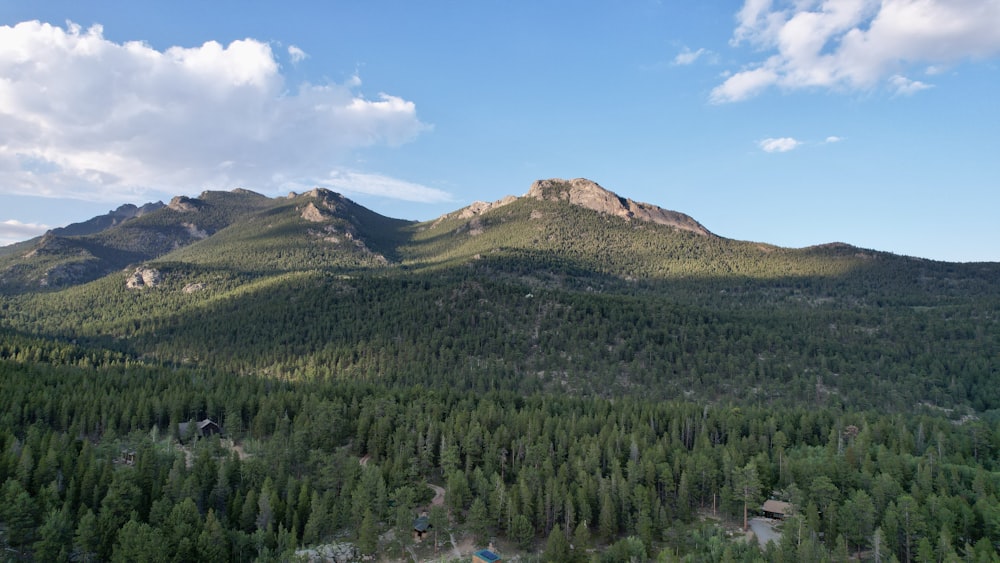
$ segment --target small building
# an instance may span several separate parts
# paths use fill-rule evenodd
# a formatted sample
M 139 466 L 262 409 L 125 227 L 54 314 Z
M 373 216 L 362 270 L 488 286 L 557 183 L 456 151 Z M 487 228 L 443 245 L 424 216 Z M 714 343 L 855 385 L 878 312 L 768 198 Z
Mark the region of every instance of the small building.
M 425 539 L 431 526 L 430 525 L 429 518 L 425 512 L 413 522 L 413 539 L 418 542 Z
M 472 559 L 473 563 L 497 563 L 501 561 L 500 556 L 488 549 L 483 549 L 475 552 Z
M 190 422 L 178 423 L 178 437 L 182 441 L 189 437 L 207 437 L 222 433 L 221 427 L 216 423 L 210 419 L 205 419 L 198 422 Z
M 778 519 L 780 520 L 791 514 L 791 503 L 775 500 L 766 500 L 762 507 L 762 511 L 765 517 L 770 518 Z

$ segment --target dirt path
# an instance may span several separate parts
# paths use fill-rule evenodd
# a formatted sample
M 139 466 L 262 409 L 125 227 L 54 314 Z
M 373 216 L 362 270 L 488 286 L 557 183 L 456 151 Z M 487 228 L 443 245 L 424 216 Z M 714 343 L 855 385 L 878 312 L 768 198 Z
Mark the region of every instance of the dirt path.
M 428 483 L 427 486 L 433 490 L 434 490 L 435 494 L 434 498 L 432 500 L 431 504 L 437 506 L 441 506 L 444 504 L 445 496 L 445 492 L 444 488 Z
M 368 466 L 367 465 L 369 461 L 370 461 L 371 457 L 370 455 L 365 455 L 364 457 L 360 458 L 359 463 L 362 467 Z
M 245 451 L 242 444 L 237 444 L 233 442 L 229 449 L 234 452 L 237 453 L 239 460 L 243 461 L 251 457 Z

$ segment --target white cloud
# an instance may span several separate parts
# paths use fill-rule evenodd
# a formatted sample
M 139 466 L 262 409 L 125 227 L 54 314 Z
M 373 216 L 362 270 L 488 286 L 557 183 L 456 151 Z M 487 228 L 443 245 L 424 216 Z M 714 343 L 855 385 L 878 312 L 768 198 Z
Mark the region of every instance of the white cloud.
M 912 80 L 897 74 L 889 78 L 889 83 L 892 87 L 896 95 L 911 95 L 919 91 L 931 88 L 934 86 L 916 80 Z
M 713 103 L 733 102 L 748 98 L 771 86 L 792 89 L 810 88 L 869 89 L 885 82 L 897 92 L 901 89 L 891 79 L 912 67 L 919 68 L 971 58 L 990 57 L 1000 52 L 1000 3 L 996 0 L 774 0 L 746 0 L 737 17 L 737 25 L 730 42 L 734 47 L 746 43 L 765 53 L 764 58 L 733 74 L 711 92 Z
M 720 103 L 740 101 L 755 95 L 772 84 L 777 80 L 777 74 L 772 70 L 765 68 L 758 68 L 731 75 L 723 83 L 711 91 L 710 100 L 714 103 Z
M 287 48 L 287 51 L 293 64 L 296 64 L 307 58 L 308 58 L 308 54 L 300 48 L 294 45 L 292 45 Z
M 767 153 L 782 152 L 787 152 L 796 148 L 802 144 L 802 142 L 794 138 L 788 137 L 784 137 L 780 138 L 767 138 L 758 142 L 758 146 Z
M 453 197 L 444 191 L 378 174 L 339 170 L 333 170 L 321 183 L 345 194 L 365 194 L 409 201 L 433 203 L 454 201 Z
M 824 142 L 829 144 L 833 143 L 837 143 L 843 141 L 844 139 L 843 137 L 835 136 L 827 136 Z
M 173 47 L 161 52 L 142 42 L 115 43 L 104 38 L 100 25 L 84 30 L 70 23 L 66 29 L 35 21 L 0 28 L 0 192 L 121 202 L 140 200 L 149 192 L 173 193 L 243 186 L 263 192 L 280 190 L 284 178 L 295 178 L 316 186 L 352 151 L 370 146 L 396 146 L 410 141 L 429 128 L 417 119 L 415 103 L 387 93 L 370 100 L 360 92 L 360 79 L 354 76 L 344 84 L 304 84 L 294 89 L 288 88 L 269 44 L 252 39 L 235 41 L 226 46 L 211 41 L 194 48 Z
M 17 220 L 5 220 L 0 223 L 0 246 L 11 244 L 15 242 L 25 240 L 45 233 L 51 228 L 47 225 L 34 223 L 24 223 Z
M 688 47 L 684 47 L 682 51 L 678 54 L 677 54 L 673 60 L 673 64 L 677 66 L 684 66 L 692 64 L 698 60 L 702 56 L 708 53 L 707 49 L 700 48 L 695 51 L 691 51 Z

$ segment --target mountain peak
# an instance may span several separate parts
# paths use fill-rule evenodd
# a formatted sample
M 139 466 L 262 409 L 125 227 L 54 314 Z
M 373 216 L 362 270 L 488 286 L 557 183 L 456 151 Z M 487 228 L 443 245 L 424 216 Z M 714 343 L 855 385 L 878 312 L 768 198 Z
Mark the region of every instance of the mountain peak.
M 628 221 L 635 219 L 669 226 L 707 236 L 713 236 L 712 233 L 691 217 L 681 213 L 664 209 L 652 204 L 637 202 L 620 196 L 585 178 L 577 178 L 572 180 L 556 179 L 536 180 L 525 196 L 541 200 L 554 201 L 566 201 L 572 204 L 606 214 L 618 216 Z

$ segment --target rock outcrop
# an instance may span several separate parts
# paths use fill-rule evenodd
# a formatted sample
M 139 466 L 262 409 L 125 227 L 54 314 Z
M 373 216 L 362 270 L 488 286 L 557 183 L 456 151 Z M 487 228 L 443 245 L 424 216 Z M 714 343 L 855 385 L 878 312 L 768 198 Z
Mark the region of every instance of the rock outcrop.
M 206 287 L 204 283 L 190 283 L 185 286 L 182 291 L 187 294 L 193 293 L 204 290 Z
M 190 198 L 186 196 L 174 196 L 168 205 L 169 208 L 178 212 L 195 212 L 199 210 L 202 202 L 198 199 Z
M 129 275 L 126 281 L 126 287 L 130 289 L 141 289 L 155 287 L 159 285 L 161 280 L 161 273 L 155 269 L 143 267 L 137 267 L 133 273 Z
M 637 202 L 620 196 L 587 179 L 578 178 L 570 180 L 557 179 L 539 180 L 533 183 L 525 197 L 551 201 L 564 201 L 605 214 L 617 216 L 627 220 L 640 220 L 669 226 L 707 236 L 713 234 L 691 217 L 681 213 L 664 209 L 651 204 Z
M 353 544 L 344 542 L 345 543 L 337 543 L 320 545 L 307 549 L 300 549 L 295 552 L 295 556 L 311 563 L 346 563 L 360 560 L 358 550 Z
M 469 218 L 480 215 L 488 211 L 510 204 L 518 199 L 514 196 L 506 196 L 505 198 L 492 202 L 477 201 L 457 212 L 459 218 Z

